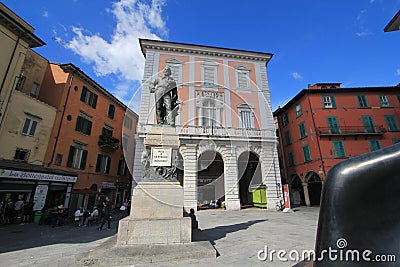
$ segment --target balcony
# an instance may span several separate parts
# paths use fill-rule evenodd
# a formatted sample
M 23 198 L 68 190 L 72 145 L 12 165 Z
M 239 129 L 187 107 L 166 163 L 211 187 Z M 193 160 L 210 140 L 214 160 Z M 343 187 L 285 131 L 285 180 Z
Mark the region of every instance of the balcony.
M 318 136 L 351 136 L 362 135 L 366 136 L 371 135 L 383 135 L 386 131 L 386 129 L 381 125 L 377 126 L 370 127 L 360 126 L 341 126 L 336 128 L 326 127 L 317 127 L 316 131 Z
M 104 135 L 100 135 L 99 138 L 98 144 L 101 149 L 110 150 L 115 150 L 119 148 L 119 139 L 112 137 Z

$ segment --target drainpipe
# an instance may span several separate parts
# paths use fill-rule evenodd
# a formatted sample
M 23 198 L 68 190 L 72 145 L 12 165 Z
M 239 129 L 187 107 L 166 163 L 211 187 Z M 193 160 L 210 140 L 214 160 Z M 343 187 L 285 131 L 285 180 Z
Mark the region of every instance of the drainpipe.
M 75 70 L 74 70 L 71 75 L 70 81 L 68 89 L 66 98 L 64 104 L 60 123 L 57 132 L 55 143 L 53 147 L 53 149 L 51 159 L 47 164 L 47 167 L 50 167 L 54 159 L 56 148 L 58 143 L 59 137 L 64 119 L 66 107 L 69 97 L 75 72 L 77 71 Z
M 307 97 L 310 109 L 311 115 L 312 120 L 314 129 L 316 135 L 316 139 L 319 152 L 321 161 L 321 165 L 324 176 L 324 179 L 326 176 L 324 162 L 322 155 L 321 149 L 319 141 L 319 138 L 317 134 L 316 127 L 313 110 L 312 109 L 310 98 L 310 89 L 308 89 Z

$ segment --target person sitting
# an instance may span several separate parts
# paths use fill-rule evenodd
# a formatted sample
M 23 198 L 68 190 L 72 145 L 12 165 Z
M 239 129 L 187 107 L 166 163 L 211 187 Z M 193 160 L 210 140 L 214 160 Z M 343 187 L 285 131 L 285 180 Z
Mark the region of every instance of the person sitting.
M 80 221 L 83 215 L 82 208 L 82 207 L 78 209 L 77 209 L 74 215 L 74 220 L 78 227 L 79 226 L 81 225 L 80 222 Z
M 99 216 L 99 212 L 96 205 L 95 207 L 94 205 L 93 210 L 93 211 L 90 216 L 86 218 L 84 225 L 87 226 L 89 225 L 87 224 L 91 221 L 95 221 L 97 220 Z

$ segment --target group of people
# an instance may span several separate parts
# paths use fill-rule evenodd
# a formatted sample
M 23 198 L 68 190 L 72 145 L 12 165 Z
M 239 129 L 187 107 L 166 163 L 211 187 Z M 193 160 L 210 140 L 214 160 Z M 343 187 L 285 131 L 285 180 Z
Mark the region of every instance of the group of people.
M 34 205 L 30 202 L 23 201 L 22 198 L 18 198 L 18 199 L 15 203 L 11 200 L 13 199 L 8 199 L 5 201 L 0 203 L 0 211 L 3 215 L 4 221 L 4 223 L 9 224 L 9 223 L 18 222 L 22 224 L 28 223 L 30 220 L 30 216 L 32 212 L 33 206 Z
M 110 229 L 110 222 L 112 211 L 112 205 L 109 197 L 106 197 L 104 201 L 100 203 L 99 202 L 99 207 L 96 205 L 94 206 L 92 211 L 86 210 L 82 208 L 77 209 L 74 215 L 75 221 L 78 227 L 84 226 L 88 226 L 88 224 L 92 221 L 97 221 L 100 217 L 100 226 L 96 229 L 101 230 L 107 221 L 107 228 L 105 229 Z

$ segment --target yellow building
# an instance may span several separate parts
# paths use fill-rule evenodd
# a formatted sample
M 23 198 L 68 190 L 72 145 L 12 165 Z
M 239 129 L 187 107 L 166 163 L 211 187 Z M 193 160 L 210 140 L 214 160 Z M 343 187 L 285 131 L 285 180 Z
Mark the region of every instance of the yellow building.
M 3 125 L 4 117 L 8 107 L 8 102 L 15 87 L 21 73 L 21 69 L 24 62 L 25 56 L 28 48 L 40 47 L 46 44 L 34 34 L 34 28 L 0 2 L 0 127 Z

